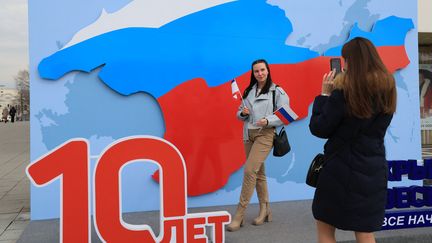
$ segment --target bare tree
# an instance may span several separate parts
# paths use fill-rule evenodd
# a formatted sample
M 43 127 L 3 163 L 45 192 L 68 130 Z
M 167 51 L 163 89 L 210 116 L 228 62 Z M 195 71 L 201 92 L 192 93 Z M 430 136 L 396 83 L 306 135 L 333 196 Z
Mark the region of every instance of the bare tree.
M 24 70 L 20 70 L 14 78 L 18 92 L 18 98 L 17 96 L 19 106 L 18 110 L 21 114 L 22 120 L 27 120 L 30 116 L 29 117 L 30 106 L 29 81 L 29 71 L 25 69 Z

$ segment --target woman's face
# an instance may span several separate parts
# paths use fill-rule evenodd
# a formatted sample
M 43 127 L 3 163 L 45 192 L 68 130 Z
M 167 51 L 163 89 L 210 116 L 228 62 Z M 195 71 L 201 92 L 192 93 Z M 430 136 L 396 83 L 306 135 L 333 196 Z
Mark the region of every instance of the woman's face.
M 268 74 L 268 70 L 266 67 L 265 63 L 258 63 L 254 65 L 253 66 L 253 72 L 254 76 L 257 80 L 259 84 L 265 84 L 265 83 L 267 79 Z

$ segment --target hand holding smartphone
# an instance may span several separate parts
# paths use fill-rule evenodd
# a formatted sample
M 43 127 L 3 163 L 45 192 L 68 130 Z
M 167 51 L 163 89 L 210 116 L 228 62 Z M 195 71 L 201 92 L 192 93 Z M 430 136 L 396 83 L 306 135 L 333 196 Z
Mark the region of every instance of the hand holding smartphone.
M 341 73 L 342 70 L 341 65 L 341 59 L 339 58 L 331 58 L 330 61 L 330 69 L 331 71 L 335 70 L 336 71 L 335 76 L 340 73 Z
M 333 91 L 334 87 L 334 82 L 333 84 L 334 77 L 342 71 L 341 64 L 341 59 L 339 58 L 331 58 L 330 61 L 330 72 L 325 74 L 323 77 L 322 86 L 322 90 L 321 95 L 328 96 Z

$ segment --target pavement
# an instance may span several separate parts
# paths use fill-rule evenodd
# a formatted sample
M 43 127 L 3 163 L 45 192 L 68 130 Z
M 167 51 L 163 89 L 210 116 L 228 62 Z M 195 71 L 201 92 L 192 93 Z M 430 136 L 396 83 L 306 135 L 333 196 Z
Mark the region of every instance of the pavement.
M 25 173 L 25 169 L 29 162 L 29 122 L 0 123 L 0 243 L 13 243 L 17 241 L 28 224 L 30 220 L 30 183 Z

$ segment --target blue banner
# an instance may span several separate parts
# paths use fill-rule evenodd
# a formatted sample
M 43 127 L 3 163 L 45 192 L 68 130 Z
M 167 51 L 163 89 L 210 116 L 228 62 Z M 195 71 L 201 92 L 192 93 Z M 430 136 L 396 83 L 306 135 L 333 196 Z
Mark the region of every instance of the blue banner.
M 432 209 L 427 210 L 415 210 L 405 211 L 387 212 L 385 216 L 383 225 L 382 230 L 389 230 L 407 228 L 428 227 L 432 226 Z

